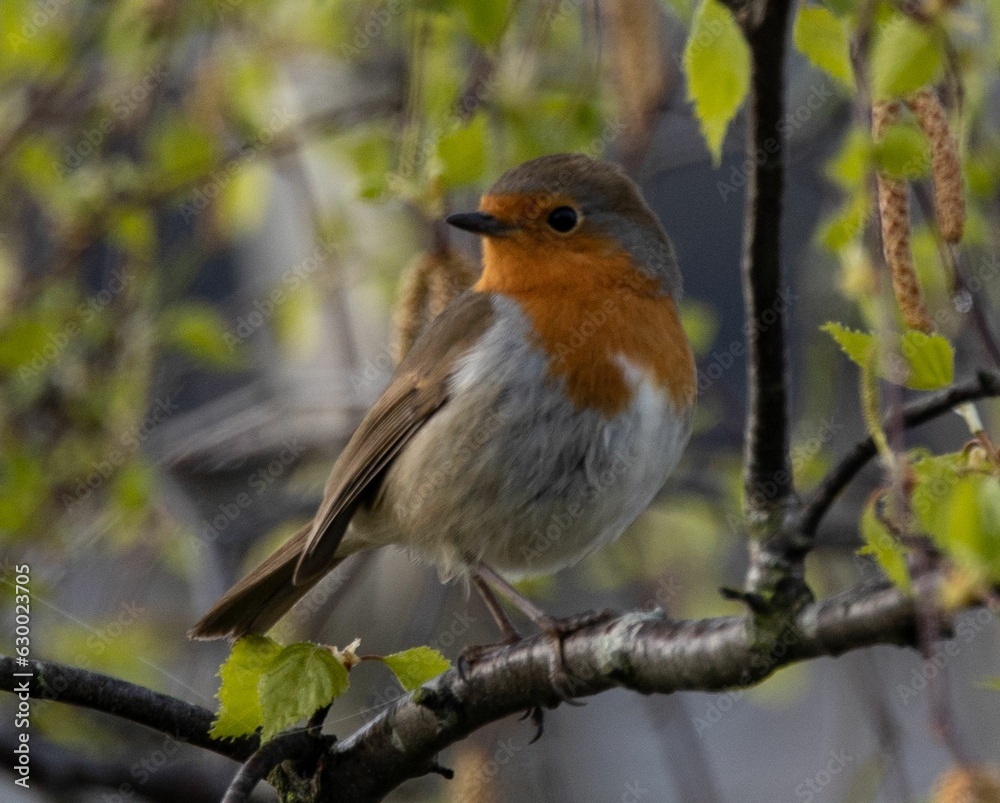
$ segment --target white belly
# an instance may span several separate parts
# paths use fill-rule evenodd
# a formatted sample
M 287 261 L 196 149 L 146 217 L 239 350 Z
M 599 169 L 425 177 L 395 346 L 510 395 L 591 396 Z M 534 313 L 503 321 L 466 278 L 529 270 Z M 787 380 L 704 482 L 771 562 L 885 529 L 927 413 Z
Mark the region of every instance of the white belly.
M 644 371 L 622 359 L 620 363 L 633 390 L 633 400 L 625 412 L 610 420 L 594 410 L 575 410 L 561 391 L 561 382 L 549 379 L 547 361 L 514 333 L 527 326 L 513 305 L 497 317 L 507 317 L 506 326 L 494 326 L 476 349 L 467 355 L 454 378 L 452 398 L 417 434 L 392 464 L 374 508 L 355 516 L 356 535 L 374 544 L 397 543 L 410 547 L 452 575 L 470 560 L 480 560 L 511 577 L 551 572 L 568 565 L 616 537 L 648 506 L 676 463 L 690 433 L 690 415 L 678 415 L 669 396 L 656 387 Z

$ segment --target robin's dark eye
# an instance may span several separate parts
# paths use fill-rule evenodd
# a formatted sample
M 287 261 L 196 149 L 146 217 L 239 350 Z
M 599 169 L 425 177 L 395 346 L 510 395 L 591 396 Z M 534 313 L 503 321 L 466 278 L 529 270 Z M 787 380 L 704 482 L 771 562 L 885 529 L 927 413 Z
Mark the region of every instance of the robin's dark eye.
M 570 207 L 566 206 L 561 206 L 552 211 L 547 218 L 548 225 L 557 232 L 564 233 L 571 231 L 577 225 L 578 219 L 578 215 L 576 211 Z

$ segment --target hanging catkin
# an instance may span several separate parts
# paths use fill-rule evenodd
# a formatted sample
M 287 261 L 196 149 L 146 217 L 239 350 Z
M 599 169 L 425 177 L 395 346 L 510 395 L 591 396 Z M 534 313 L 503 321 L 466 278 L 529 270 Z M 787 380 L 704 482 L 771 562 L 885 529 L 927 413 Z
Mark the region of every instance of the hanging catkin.
M 878 199 L 881 222 L 883 251 L 889 270 L 896 299 L 907 327 L 929 333 L 933 327 L 924 302 L 919 282 L 917 278 L 910 243 L 910 224 L 907 182 L 878 170 L 877 175 Z M 872 109 L 872 123 L 873 139 L 877 143 L 883 139 L 886 131 L 897 119 L 901 105 L 894 101 L 877 101 Z
M 961 241 L 965 218 L 965 206 L 957 141 L 952 131 L 946 112 L 933 88 L 924 88 L 909 98 L 907 102 L 929 142 L 931 154 L 931 165 L 937 223 L 943 239 L 951 244 Z
M 418 256 L 405 270 L 400 297 L 394 316 L 394 341 L 393 354 L 395 361 L 399 363 L 428 324 L 442 312 L 445 306 L 475 282 L 477 273 L 471 261 L 461 253 L 449 248 L 428 251 Z

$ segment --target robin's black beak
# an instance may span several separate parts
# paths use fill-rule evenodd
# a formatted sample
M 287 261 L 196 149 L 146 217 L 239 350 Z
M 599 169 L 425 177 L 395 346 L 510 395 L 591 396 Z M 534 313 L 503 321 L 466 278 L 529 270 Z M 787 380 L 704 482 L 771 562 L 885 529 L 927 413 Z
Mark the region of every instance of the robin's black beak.
M 452 214 L 445 219 L 447 223 L 460 229 L 485 236 L 500 236 L 512 230 L 513 226 L 485 212 L 472 212 Z

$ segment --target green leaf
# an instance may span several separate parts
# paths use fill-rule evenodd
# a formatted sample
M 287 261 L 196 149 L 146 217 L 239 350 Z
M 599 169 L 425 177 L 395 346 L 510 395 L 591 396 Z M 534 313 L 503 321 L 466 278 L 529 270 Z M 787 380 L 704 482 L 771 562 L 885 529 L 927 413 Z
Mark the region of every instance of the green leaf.
M 867 132 L 854 125 L 845 136 L 837 153 L 827 164 L 824 172 L 826 177 L 847 193 L 862 184 L 869 172 L 872 155 L 871 141 Z
M 209 734 L 215 739 L 234 738 L 251 734 L 262 725 L 263 719 L 258 690 L 258 685 L 262 674 L 282 651 L 282 646 L 265 636 L 247 635 L 236 641 L 227 660 L 220 669 L 219 676 L 222 682 L 217 696 L 220 702 L 219 711 Z
M 27 314 L 21 314 L 12 318 L 7 326 L 0 327 L 0 370 L 6 369 L 13 370 L 24 366 L 33 373 L 51 365 L 69 342 L 64 331 L 53 332 L 45 322 Z
M 853 90 L 854 81 L 849 49 L 849 33 L 846 21 L 836 16 L 824 6 L 803 6 L 799 7 L 793 27 L 793 38 L 795 45 L 809 60 L 813 65 L 829 74 L 846 87 Z
M 27 529 L 31 524 L 36 523 L 35 516 L 44 503 L 48 484 L 44 465 L 38 457 L 27 450 L 12 451 L 9 445 L 0 456 L 0 536 L 17 533 Z
M 922 24 L 896 13 L 881 30 L 874 45 L 871 61 L 873 93 L 876 100 L 904 98 L 924 86 L 933 83 L 939 75 L 943 64 L 943 38 L 939 29 L 929 24 Z
M 937 334 L 927 334 L 914 330 L 909 330 L 898 339 L 898 350 L 904 361 L 907 372 L 903 385 L 915 390 L 933 390 L 949 385 L 953 381 L 954 363 L 954 351 L 947 339 Z M 878 354 L 878 346 L 875 334 L 852 331 L 832 321 L 819 328 L 830 334 L 849 358 L 863 368 Z M 887 360 L 878 360 L 874 366 L 878 376 L 890 381 L 898 381 Z
M 954 349 L 946 338 L 936 334 L 928 334 L 915 330 L 909 330 L 901 338 L 900 349 L 909 369 L 905 385 L 913 390 L 933 390 L 952 384 L 954 376 Z
M 874 145 L 873 154 L 876 163 L 881 170 L 893 177 L 911 179 L 927 175 L 930 163 L 930 152 L 927 140 L 921 131 L 913 124 L 895 124 L 886 131 L 882 141 Z
M 687 77 L 688 96 L 694 103 L 703 134 L 716 166 L 720 163 L 722 144 L 729 124 L 743 103 L 749 89 L 750 61 L 749 48 L 735 20 L 729 10 L 717 0 L 703 0 L 695 14 L 684 52 L 684 64 Z
M 848 329 L 835 322 L 829 322 L 820 327 L 822 331 L 827 332 L 837 343 L 848 357 L 861 367 L 867 366 L 876 353 L 877 347 L 874 335 Z
M 922 530 L 931 535 L 942 532 L 947 523 L 946 504 L 957 481 L 958 473 L 964 463 L 964 457 L 961 452 L 945 455 L 923 456 L 913 461 L 911 467 L 915 481 L 913 492 L 911 498 L 911 507 Z
M 906 562 L 906 551 L 898 541 L 879 519 L 875 512 L 875 503 L 869 503 L 863 512 L 860 523 L 861 535 L 866 545 L 858 553 L 872 555 L 894 585 L 908 594 L 911 590 L 911 581 Z
M 369 125 L 358 128 L 347 135 L 346 152 L 358 174 L 358 196 L 367 200 L 378 200 L 388 193 L 388 176 L 392 169 L 392 143 L 389 133 L 380 126 Z
M 976 576 L 984 576 L 993 584 L 1000 578 L 1000 478 L 977 473 L 968 473 L 958 477 L 946 506 L 946 512 L 942 517 L 943 526 L 936 539 L 939 545 L 955 558 L 958 563 L 973 571 Z
M 502 35 L 506 27 L 509 5 L 509 0 L 490 0 L 486 2 L 479 0 L 462 0 L 459 4 L 466 18 L 469 31 L 473 38 L 481 45 L 486 46 L 494 44 Z
M 231 345 L 231 335 L 221 314 L 209 304 L 196 302 L 186 302 L 166 310 L 160 320 L 161 339 L 167 345 L 178 349 L 196 361 L 215 367 L 231 368 L 239 364 L 236 353 Z
M 915 481 L 911 505 L 921 529 L 933 538 L 937 546 L 974 577 L 993 583 L 1000 581 L 1000 476 L 969 468 L 968 455 L 964 451 L 946 455 L 922 457 L 911 464 Z
M 348 670 L 324 647 L 307 643 L 300 643 L 287 646 L 260 676 L 258 690 L 263 721 L 261 739 L 264 743 L 301 719 L 328 705 L 349 687 Z
M 942 516 L 943 527 L 937 532 L 932 534 L 939 545 L 963 565 L 981 572 L 984 562 L 988 562 L 990 557 L 987 553 L 985 533 L 979 503 L 980 486 L 984 477 L 966 474 L 958 476 L 944 506 L 948 513 Z
M 215 164 L 216 143 L 206 132 L 179 115 L 174 115 L 166 119 L 153 134 L 150 138 L 150 159 L 172 182 L 181 183 L 195 180 L 208 173 Z
M 426 682 L 447 670 L 452 664 L 438 651 L 426 646 L 420 646 L 411 649 L 386 656 L 382 659 L 395 675 L 404 689 L 408 692 L 418 688 Z
M 108 226 L 110 235 L 115 243 L 133 255 L 144 258 L 151 254 L 156 238 L 156 229 L 152 214 L 148 209 L 131 208 L 120 210 L 111 216 Z
M 477 113 L 467 125 L 441 137 L 437 145 L 437 155 L 441 165 L 440 179 L 443 186 L 449 188 L 475 183 L 484 173 L 487 163 L 487 135 L 485 114 Z
M 869 204 L 868 195 L 862 185 L 861 189 L 853 193 L 842 205 L 823 225 L 818 235 L 820 241 L 827 250 L 833 253 L 838 253 L 857 239 L 862 233 L 868 217 Z
M 263 163 L 248 162 L 241 165 L 228 182 L 220 190 L 219 201 L 215 211 L 220 222 L 230 231 L 240 234 L 247 234 L 256 231 L 263 222 L 270 188 L 271 172 L 268 165 Z

